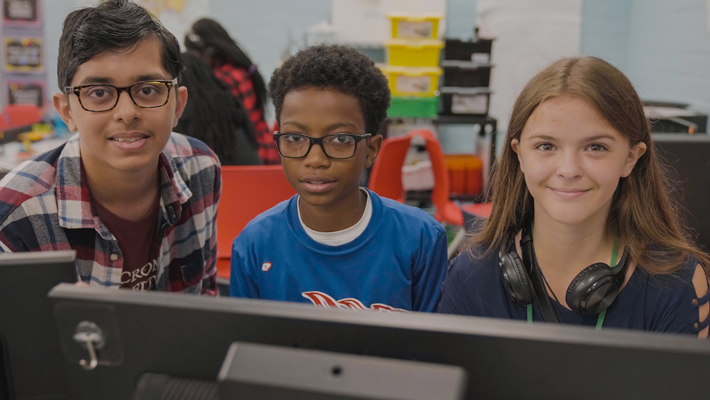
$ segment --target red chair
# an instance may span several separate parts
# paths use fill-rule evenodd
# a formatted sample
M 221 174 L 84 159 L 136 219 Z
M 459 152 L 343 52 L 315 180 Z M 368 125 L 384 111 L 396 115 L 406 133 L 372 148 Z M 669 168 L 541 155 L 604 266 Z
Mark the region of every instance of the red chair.
M 434 177 L 434 187 L 432 191 L 431 200 L 436 209 L 435 217 L 437 221 L 459 226 L 464 224 L 462 210 L 450 198 L 450 187 L 448 174 L 441 145 L 432 132 L 428 130 L 414 130 L 406 136 L 386 139 L 383 144 L 370 176 L 369 188 L 380 195 L 401 202 L 403 201 L 403 190 L 401 181 L 402 169 L 412 136 L 422 136 L 425 141 L 425 146 L 431 160 Z M 486 218 L 490 215 L 490 205 L 480 204 L 464 206 L 467 212 Z
M 392 199 L 400 202 L 404 202 L 404 190 L 402 184 L 402 168 L 408 151 L 410 146 L 411 134 L 410 135 L 385 139 L 382 144 L 379 154 L 373 166 L 369 179 L 368 188 L 383 197 Z
M 7 118 L 7 125 L 10 127 L 17 127 L 31 125 L 42 121 L 43 114 L 37 105 L 25 104 L 12 104 L 7 106 L 6 106 L 3 113 Z
M 217 273 L 218 279 L 224 279 L 229 280 L 232 243 L 234 239 L 249 222 L 261 213 L 271 208 L 279 203 L 292 197 L 296 192 L 287 180 L 285 176 L 281 165 L 269 165 L 265 166 L 222 166 L 222 194 L 217 218 L 218 240 L 218 250 Z

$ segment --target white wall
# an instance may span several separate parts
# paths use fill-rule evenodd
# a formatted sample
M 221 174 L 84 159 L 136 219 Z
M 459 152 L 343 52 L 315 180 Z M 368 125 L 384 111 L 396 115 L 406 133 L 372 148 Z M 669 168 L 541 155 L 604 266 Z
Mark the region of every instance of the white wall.
M 693 108 L 710 114 L 710 32 L 708 28 L 707 0 L 583 0 L 581 12 L 581 29 L 579 40 L 581 53 L 601 56 L 617 66 L 629 76 L 643 98 L 689 102 Z M 249 53 L 267 79 L 277 65 L 289 31 L 294 39 L 300 39 L 308 26 L 330 18 L 330 0 L 210 0 L 211 16 L 221 22 Z M 57 90 L 56 75 L 56 61 L 62 24 L 66 15 L 75 8 L 75 0 L 44 0 L 46 63 L 49 93 Z M 447 35 L 455 37 L 468 37 L 476 21 L 477 0 L 449 0 Z M 508 116 L 495 115 L 502 123 Z M 494 43 L 493 52 L 502 51 Z M 453 137 L 453 148 L 459 147 Z

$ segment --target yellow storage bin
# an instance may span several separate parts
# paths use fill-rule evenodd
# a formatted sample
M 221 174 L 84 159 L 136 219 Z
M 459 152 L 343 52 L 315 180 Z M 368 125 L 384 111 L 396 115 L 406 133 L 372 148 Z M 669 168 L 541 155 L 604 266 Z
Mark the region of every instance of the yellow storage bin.
M 386 42 L 388 64 L 394 66 L 425 67 L 437 67 L 439 64 L 441 50 L 444 46 L 443 41 L 431 39 L 408 40 L 400 39 L 394 39 Z
M 417 39 L 437 39 L 440 22 L 444 17 L 441 15 L 423 15 L 419 16 L 393 13 L 386 16 L 391 20 L 391 26 L 392 38 Z
M 405 96 L 432 97 L 437 95 L 439 79 L 443 72 L 441 68 L 437 67 L 406 67 L 386 65 L 381 65 L 380 68 L 389 81 L 389 85 L 392 96 Z

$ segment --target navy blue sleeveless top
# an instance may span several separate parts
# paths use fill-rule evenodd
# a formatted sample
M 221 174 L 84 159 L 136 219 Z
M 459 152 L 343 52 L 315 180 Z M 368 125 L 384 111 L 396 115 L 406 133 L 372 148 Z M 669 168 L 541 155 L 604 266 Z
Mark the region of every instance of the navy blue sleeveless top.
M 696 334 L 709 325 L 710 317 L 700 322 L 698 307 L 708 302 L 710 291 L 701 298 L 697 297 L 692 280 L 698 261 L 695 257 L 691 256 L 683 266 L 672 275 L 653 275 L 639 268 L 635 270 L 615 301 L 607 310 L 603 328 L 621 328 L 651 331 Z M 439 308 L 440 313 L 522 320 L 528 320 L 526 307 L 514 304 L 508 297 L 497 266 L 499 259 L 497 251 L 479 260 L 471 258 L 468 252 L 464 252 L 450 263 L 447 275 L 443 286 L 443 293 Z M 564 307 L 550 297 L 562 324 L 596 326 L 598 315 L 584 316 L 576 313 Z M 533 306 L 533 321 L 543 321 L 539 306 L 536 302 Z

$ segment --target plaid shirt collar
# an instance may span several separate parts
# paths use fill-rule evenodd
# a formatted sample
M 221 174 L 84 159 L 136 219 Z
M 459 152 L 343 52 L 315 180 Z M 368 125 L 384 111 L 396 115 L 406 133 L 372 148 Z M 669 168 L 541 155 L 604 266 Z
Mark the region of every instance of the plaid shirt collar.
M 77 229 L 86 228 L 95 229 L 104 236 L 112 237 L 101 223 L 93 207 L 91 195 L 84 169 L 83 163 L 74 163 L 64 162 L 69 158 L 80 158 L 80 137 L 77 132 L 66 144 L 57 162 L 56 173 L 56 190 L 59 225 L 66 229 Z M 192 194 L 179 172 L 174 160 L 167 149 L 163 149 L 159 159 L 161 200 L 160 205 L 164 214 L 166 210 L 168 204 L 173 213 L 170 219 L 171 224 L 179 219 L 181 207 L 174 207 L 186 203 Z

